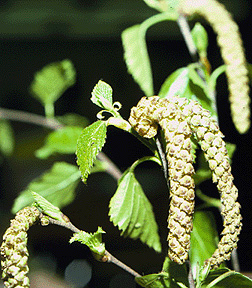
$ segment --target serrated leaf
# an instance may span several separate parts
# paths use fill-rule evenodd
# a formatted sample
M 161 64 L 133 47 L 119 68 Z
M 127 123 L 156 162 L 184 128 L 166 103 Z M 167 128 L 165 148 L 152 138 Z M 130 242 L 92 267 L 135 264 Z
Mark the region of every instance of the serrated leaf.
M 124 30 L 122 34 L 122 42 L 124 50 L 124 58 L 129 72 L 145 94 L 147 96 L 151 96 L 154 94 L 153 81 L 151 66 L 146 44 L 145 37 L 146 30 L 142 30 L 141 24 L 138 24 Z
M 16 214 L 15 213 L 26 206 L 31 205 L 34 200 L 31 191 L 38 193 L 45 198 L 51 203 L 56 206 L 60 208 L 60 209 L 69 204 L 74 200 L 74 192 L 77 185 L 81 176 L 77 166 L 72 165 L 65 162 L 56 162 L 50 170 L 46 172 L 41 176 L 35 179 L 29 184 L 25 190 L 20 193 L 20 194 L 15 200 L 14 204 L 12 208 L 12 213 Z
M 213 270 L 211 271 L 202 286 L 202 288 L 231 288 L 229 287 L 236 288 L 248 288 L 252 287 L 252 280 L 246 276 L 238 272 L 232 271 L 227 268 L 220 268 L 222 269 Z
M 144 243 L 158 252 L 162 251 L 159 237 L 158 232 L 158 228 L 151 205 L 144 193 L 141 186 L 135 177 L 133 172 L 127 171 L 122 177 L 119 182 L 116 192 L 110 201 L 109 208 L 109 213 L 110 219 L 116 227 L 117 226 L 122 231 L 122 235 L 135 239 L 140 239 Z
M 0 120 L 0 151 L 3 155 L 8 156 L 10 156 L 13 152 L 15 143 L 14 134 L 12 128 L 10 124 L 7 120 Z
M 63 214 L 58 207 L 55 206 L 48 201 L 43 197 L 37 193 L 31 191 L 33 197 L 36 203 L 36 206 L 40 209 L 42 213 L 47 215 L 57 220 L 65 222 L 63 218 Z
M 77 163 L 80 169 L 83 181 L 86 182 L 87 179 L 96 158 L 96 157 L 101 150 L 105 143 L 107 129 L 106 124 L 104 121 L 99 120 L 84 129 L 77 142 L 77 149 L 76 153 L 77 157 Z
M 162 272 L 159 273 L 146 275 L 141 277 L 136 277 L 135 280 L 140 286 L 150 288 L 164 288 L 171 287 L 170 284 L 169 278 L 168 277 L 168 273 Z M 178 288 L 180 286 L 173 286 L 174 288 Z
M 197 48 L 197 49 L 202 55 L 206 56 L 207 52 L 208 42 L 208 36 L 206 31 L 204 27 L 198 21 L 193 28 L 191 32 L 194 43 Z
M 99 81 L 95 86 L 91 94 L 92 95 L 91 100 L 93 103 L 104 109 L 108 110 L 112 110 L 113 108 L 113 104 L 112 93 L 113 93 L 112 89 L 110 85 L 103 81 L 99 80 Z
M 205 260 L 211 257 L 213 253 L 217 247 L 218 241 L 218 235 L 214 218 L 211 212 L 196 211 L 194 214 L 193 227 L 191 234 L 191 243 L 190 247 L 189 256 L 192 268 L 192 271 L 195 279 L 196 273 L 197 265 L 203 266 Z
M 96 258 L 100 259 L 104 256 L 105 252 L 105 245 L 106 244 L 102 243 L 102 234 L 107 233 L 100 227 L 98 227 L 98 230 L 94 233 L 88 233 L 84 231 L 81 231 L 77 233 L 74 233 L 73 237 L 71 238 L 69 242 L 72 243 L 75 241 L 81 242 L 83 244 L 88 246 L 91 251 L 95 254 Z
M 54 62 L 47 65 L 41 70 L 35 73 L 33 82 L 31 84 L 29 89 L 32 95 L 44 105 L 52 104 L 70 87 L 75 84 L 76 74 L 75 69 L 71 61 L 67 59 L 60 62 Z
M 50 133 L 46 138 L 44 146 L 39 149 L 35 152 L 35 154 L 38 158 L 45 159 L 55 153 L 66 154 L 72 154 L 76 153 L 77 141 L 83 129 L 81 127 L 73 126 L 66 126 Z

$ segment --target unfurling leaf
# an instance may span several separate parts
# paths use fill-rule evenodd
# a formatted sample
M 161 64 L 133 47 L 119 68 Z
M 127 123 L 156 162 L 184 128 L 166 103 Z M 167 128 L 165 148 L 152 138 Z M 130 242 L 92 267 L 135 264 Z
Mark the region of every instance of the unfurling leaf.
M 46 144 L 35 152 L 35 153 L 38 158 L 45 159 L 55 153 L 68 154 L 72 154 L 76 153 L 77 141 L 83 129 L 81 127 L 73 126 L 67 126 L 52 132 L 47 136 L 45 143 Z
M 208 42 L 208 36 L 206 31 L 204 27 L 198 22 L 197 22 L 191 32 L 195 45 L 200 53 L 205 56 L 206 56 L 207 52 Z
M 110 219 L 116 227 L 117 226 L 122 231 L 122 235 L 127 236 L 134 239 L 140 239 L 144 243 L 158 252 L 162 251 L 159 237 L 158 232 L 158 228 L 151 205 L 144 193 L 141 186 L 135 177 L 133 172 L 129 171 L 120 179 L 117 191 L 111 199 L 109 207 L 110 208 L 109 213 Z
M 34 201 L 31 191 L 35 191 L 45 198 L 54 205 L 60 208 L 60 209 L 69 204 L 74 200 L 74 192 L 77 185 L 81 176 L 78 167 L 64 162 L 56 162 L 50 170 L 46 172 L 41 176 L 32 181 L 27 187 L 26 190 L 22 191 L 16 199 L 12 208 L 12 213 L 15 213 L 24 207 L 29 205 L 33 203 Z
M 60 211 L 60 209 L 52 204 L 43 197 L 37 193 L 35 192 L 31 192 L 36 204 L 36 207 L 40 209 L 42 213 L 47 215 L 54 219 L 64 222 L 65 222 L 64 218 L 64 214 Z
M 36 73 L 30 87 L 30 91 L 33 96 L 37 99 L 44 105 L 52 104 L 70 87 L 75 84 L 76 73 L 73 65 L 71 61 L 66 58 L 64 61 L 51 63 L 47 65 L 41 70 Z
M 110 85 L 105 82 L 100 80 L 96 85 L 93 90 L 91 94 L 92 94 L 91 101 L 95 104 L 104 109 L 108 110 L 112 110 L 113 108 L 112 89 Z
M 128 68 L 128 71 L 133 77 L 145 94 L 147 96 L 151 96 L 154 94 L 152 73 L 151 66 L 146 44 L 145 37 L 146 30 L 142 29 L 141 25 L 135 25 L 123 31 L 122 36 L 122 40 L 124 51 L 124 56 L 126 64 Z
M 96 158 L 96 157 L 101 150 L 105 143 L 107 127 L 106 126 L 106 122 L 99 120 L 84 129 L 77 142 L 77 152 L 76 150 L 77 158 L 77 163 L 79 166 L 81 173 L 83 182 L 86 182 L 87 179 Z
M 81 242 L 83 244 L 87 245 L 89 249 L 93 252 L 97 260 L 98 259 L 99 260 L 104 256 L 105 252 L 105 245 L 106 244 L 102 243 L 102 234 L 107 233 L 100 227 L 98 227 L 98 230 L 94 233 L 88 233 L 84 231 L 81 231 L 77 233 L 74 233 L 73 237 L 71 238 L 69 242 L 72 243 L 75 241 Z

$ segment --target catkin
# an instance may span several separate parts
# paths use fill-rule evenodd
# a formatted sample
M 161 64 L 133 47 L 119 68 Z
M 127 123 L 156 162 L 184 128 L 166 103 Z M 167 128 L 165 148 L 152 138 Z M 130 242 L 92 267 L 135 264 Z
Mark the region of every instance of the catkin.
M 18 212 L 13 220 L 11 220 L 11 225 L 6 231 L 3 236 L 3 241 L 1 247 L 1 256 L 2 278 L 4 282 L 5 287 L 10 288 L 22 288 L 30 287 L 29 278 L 26 276 L 29 270 L 27 262 L 29 254 L 27 248 L 27 232 L 30 226 L 32 226 L 39 218 L 40 213 L 37 208 L 33 207 L 26 207 Z
M 219 191 L 223 208 L 222 212 L 224 219 L 224 229 L 218 247 L 211 258 L 205 262 L 210 264 L 211 268 L 214 268 L 224 261 L 230 259 L 232 250 L 237 246 L 238 236 L 241 229 L 241 224 L 240 205 L 237 201 L 238 191 L 234 185 L 228 156 L 223 136 L 215 120 L 210 116 L 210 112 L 206 110 L 196 101 L 189 101 L 185 98 L 174 97 L 167 99 L 160 99 L 157 95 L 149 98 L 144 97 L 140 100 L 137 106 L 132 108 L 129 121 L 133 128 L 142 136 L 147 138 L 151 138 L 155 136 L 159 125 L 163 130 L 166 143 L 166 152 L 169 170 L 170 194 L 171 200 L 168 221 L 169 234 L 168 235 L 168 254 L 170 259 L 182 265 L 188 257 L 188 253 L 190 246 L 190 233 L 192 229 L 192 222 L 194 207 L 194 183 L 193 176 L 194 174 L 192 150 L 190 137 L 193 135 L 199 143 L 205 154 L 206 159 L 212 172 L 213 182 L 217 182 L 217 187 Z
M 234 124 L 239 133 L 246 133 L 250 126 L 250 110 L 249 83 L 248 70 L 247 68 L 243 45 L 238 26 L 234 21 L 231 15 L 222 4 L 214 0 L 197 0 L 193 1 L 189 0 L 182 0 L 179 11 L 186 15 L 199 14 L 207 20 L 217 35 L 217 40 L 223 60 L 226 65 L 226 73 L 228 82 L 229 94 L 229 99 L 231 107 L 231 113 Z

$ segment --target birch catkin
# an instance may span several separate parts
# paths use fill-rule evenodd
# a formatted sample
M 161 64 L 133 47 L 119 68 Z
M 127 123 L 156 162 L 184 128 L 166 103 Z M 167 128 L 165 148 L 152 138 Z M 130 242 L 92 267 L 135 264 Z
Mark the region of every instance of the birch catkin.
M 226 72 L 229 90 L 229 99 L 231 106 L 231 113 L 234 124 L 238 132 L 242 133 L 246 133 L 250 126 L 250 111 L 249 82 L 248 73 L 242 40 L 239 31 L 239 27 L 234 21 L 231 15 L 222 4 L 214 0 L 197 0 L 193 1 L 189 0 L 182 0 L 181 2 L 179 11 L 186 15 L 199 14 L 207 20 L 217 35 L 217 40 L 223 60 L 226 65 Z
M 238 191 L 234 184 L 225 143 L 222 139 L 223 136 L 215 120 L 210 116 L 210 112 L 206 110 L 196 101 L 189 101 L 185 98 L 174 97 L 167 99 L 160 99 L 157 95 L 149 98 L 144 97 L 140 100 L 137 106 L 132 108 L 129 121 L 134 129 L 142 136 L 150 139 L 156 135 L 159 124 L 163 130 L 166 143 L 166 152 L 169 169 L 170 195 L 171 197 L 168 221 L 169 235 L 168 233 L 168 254 L 171 259 L 179 264 L 183 264 L 188 257 L 188 253 L 190 246 L 190 233 L 192 229 L 192 220 L 194 208 L 194 183 L 193 179 L 194 171 L 190 137 L 193 135 L 199 143 L 204 152 L 210 168 L 213 172 L 213 182 L 217 182 L 217 187 L 220 193 L 222 205 L 223 205 L 222 213 L 224 218 L 224 226 L 223 235 L 216 250 L 211 258 L 206 261 L 210 263 L 211 268 L 216 268 L 222 261 L 230 259 L 232 250 L 236 247 L 241 227 L 240 205 L 237 201 Z
M 33 207 L 26 207 L 18 212 L 13 220 L 11 220 L 11 224 L 3 236 L 3 241 L 1 247 L 1 256 L 2 278 L 4 282 L 5 287 L 14 288 L 26 288 L 30 287 L 29 278 L 26 276 L 29 270 L 28 265 L 28 258 L 29 254 L 27 248 L 27 232 L 30 226 L 32 226 L 39 218 L 40 213 L 37 208 Z

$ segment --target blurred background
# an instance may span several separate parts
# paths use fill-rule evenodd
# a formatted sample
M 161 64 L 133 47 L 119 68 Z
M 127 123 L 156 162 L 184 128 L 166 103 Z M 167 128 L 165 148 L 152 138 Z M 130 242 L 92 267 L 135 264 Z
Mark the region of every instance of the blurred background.
M 141 22 L 156 13 L 141 0 L 61 0 L 0 0 L 0 107 L 22 110 L 43 115 L 43 107 L 29 95 L 28 88 L 33 78 L 34 73 L 50 62 L 60 61 L 67 58 L 73 62 L 77 72 L 77 84 L 65 92 L 56 103 L 56 114 L 77 113 L 86 117 L 92 122 L 96 120 L 96 113 L 100 110 L 89 100 L 94 86 L 101 78 L 112 86 L 114 101 L 120 101 L 123 105 L 121 112 L 123 117 L 128 118 L 130 109 L 144 94 L 128 73 L 123 58 L 123 52 L 120 35 L 122 31 L 128 27 Z M 168 201 L 167 187 L 160 168 L 153 164 L 145 163 L 137 171 L 137 176 L 153 205 L 163 242 L 164 253 L 159 255 L 149 249 L 138 241 L 120 238 L 120 234 L 109 221 L 107 214 L 109 201 L 116 188 L 116 182 L 110 176 L 98 173 L 90 176 L 87 185 L 79 183 L 76 200 L 63 210 L 77 227 L 89 232 L 94 232 L 100 225 L 107 233 L 104 237 L 107 250 L 141 274 L 160 272 L 166 249 Z M 96 262 L 87 248 L 77 243 L 68 244 L 71 233 L 60 227 L 33 227 L 29 233 L 30 268 L 32 288 L 80 287 L 137 287 L 132 277 L 115 266 Z M 48 130 L 25 123 L 12 122 L 15 134 L 16 144 L 14 154 L 8 157 L 1 157 L 0 196 L 0 232 L 2 236 L 12 217 L 10 210 L 16 195 L 26 187 L 29 182 L 49 168 L 57 160 L 63 159 L 75 164 L 75 156 L 63 157 L 57 155 L 46 160 L 39 160 L 34 155 L 34 151 L 40 147 Z M 251 242 L 252 218 L 250 197 L 252 183 L 251 130 L 245 135 L 239 135 L 232 124 L 227 96 L 228 95 L 225 77 L 221 76 L 217 84 L 220 127 L 228 142 L 235 143 L 237 147 L 232 164 L 235 183 L 239 189 L 239 200 L 242 206 L 243 221 L 244 225 L 240 239 L 238 252 L 242 271 L 252 270 L 252 247 Z M 152 65 L 156 94 L 168 75 L 177 69 L 190 63 L 191 59 L 176 23 L 170 22 L 163 22 L 151 28 L 147 35 L 149 52 Z M 132 136 L 110 127 L 104 151 L 116 164 L 123 171 L 139 157 L 152 154 Z M 223 2 L 239 24 L 247 56 L 248 62 L 252 63 L 251 35 L 252 13 L 251 1 L 228 0 Z M 208 56 L 213 69 L 222 64 L 214 33 L 210 27 L 205 25 L 209 35 L 209 47 Z M 217 222 L 221 223 L 217 213 Z

